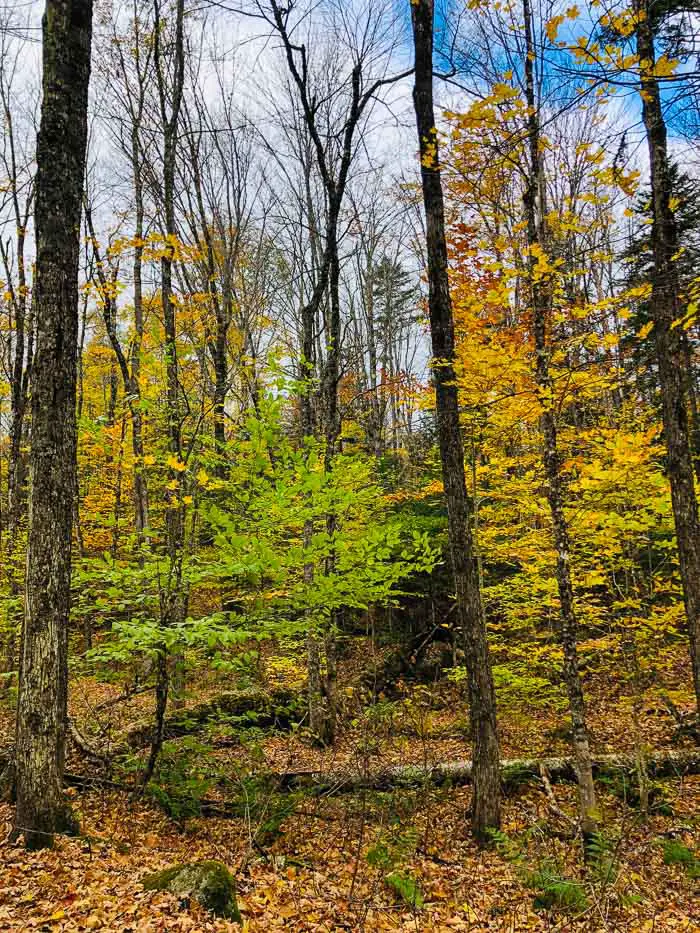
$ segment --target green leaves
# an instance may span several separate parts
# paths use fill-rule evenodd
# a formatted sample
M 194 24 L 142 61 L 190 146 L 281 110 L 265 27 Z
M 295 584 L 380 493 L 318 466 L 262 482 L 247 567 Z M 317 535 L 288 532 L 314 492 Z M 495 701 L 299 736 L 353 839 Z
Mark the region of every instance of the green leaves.
M 208 567 L 211 576 L 235 589 L 253 623 L 260 618 L 276 621 L 282 634 L 297 626 L 302 615 L 306 626 L 324 623 L 334 610 L 342 608 L 364 609 L 371 603 L 386 603 L 397 596 L 400 582 L 413 573 L 431 569 L 439 555 L 427 536 L 408 527 L 405 519 L 396 515 L 374 478 L 375 462 L 362 454 L 337 454 L 330 470 L 326 468 L 322 447 L 309 437 L 298 450 L 280 428 L 280 407 L 266 403 L 260 407 L 269 422 L 251 416 L 246 423 L 245 438 L 232 443 L 230 477 L 218 486 L 215 497 L 201 505 L 201 514 L 215 541 L 217 553 L 209 555 Z M 260 443 L 265 446 L 267 458 L 264 470 L 259 469 Z
M 217 451 L 208 456 L 204 448 L 188 470 L 199 478 L 196 502 L 190 503 L 197 530 L 182 557 L 182 591 L 199 610 L 179 625 L 163 625 L 163 607 L 169 596 L 169 559 L 156 535 L 140 548 L 135 541 L 121 549 L 118 561 L 109 552 L 77 562 L 74 576 L 75 614 L 110 623 L 111 631 L 88 656 L 98 664 L 131 663 L 135 656 L 152 657 L 158 652 L 205 651 L 211 664 L 222 671 L 234 670 L 243 645 L 270 637 L 300 637 L 312 627 L 324 627 L 336 609 L 364 610 L 371 604 L 388 604 L 399 596 L 401 583 L 413 574 L 431 570 L 441 556 L 427 532 L 414 528 L 412 516 L 397 511 L 376 480 L 376 460 L 363 454 L 337 453 L 329 469 L 321 444 L 307 437 L 301 446 L 285 431 L 283 397 L 269 393 L 260 397 L 259 414 L 248 415 L 241 430 L 229 443 L 226 478 L 217 475 Z
M 386 876 L 386 882 L 400 897 L 407 904 L 416 909 L 422 909 L 424 905 L 424 897 L 420 887 L 416 879 L 408 872 L 399 872 L 395 871 Z

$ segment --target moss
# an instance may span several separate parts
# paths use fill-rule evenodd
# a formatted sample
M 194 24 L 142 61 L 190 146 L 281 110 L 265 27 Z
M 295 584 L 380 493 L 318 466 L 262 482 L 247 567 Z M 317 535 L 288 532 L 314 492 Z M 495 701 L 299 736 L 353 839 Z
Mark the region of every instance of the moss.
M 149 875 L 143 879 L 144 890 L 164 890 L 179 896 L 186 901 L 194 899 L 214 915 L 235 921 L 240 923 L 242 918 L 237 905 L 234 879 L 224 863 L 212 860 L 187 864 L 177 865 Z

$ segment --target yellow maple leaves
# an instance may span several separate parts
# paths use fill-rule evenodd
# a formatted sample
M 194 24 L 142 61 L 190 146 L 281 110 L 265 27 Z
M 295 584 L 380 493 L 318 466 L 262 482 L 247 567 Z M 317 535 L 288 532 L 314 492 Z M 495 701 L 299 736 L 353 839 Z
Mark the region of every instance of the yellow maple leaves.
M 175 455 L 170 455 L 167 459 L 167 464 L 169 468 L 179 473 L 186 471 L 187 467 L 186 463 L 182 461 Z

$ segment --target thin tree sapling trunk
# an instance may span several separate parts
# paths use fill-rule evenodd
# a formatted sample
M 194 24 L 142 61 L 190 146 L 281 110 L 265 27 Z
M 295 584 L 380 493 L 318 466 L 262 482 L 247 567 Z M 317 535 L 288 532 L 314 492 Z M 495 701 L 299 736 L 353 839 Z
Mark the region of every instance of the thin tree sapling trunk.
M 571 549 L 568 524 L 564 509 L 564 498 L 553 396 L 554 388 L 549 366 L 547 323 L 551 313 L 551 291 L 549 283 L 536 269 L 538 250 L 546 247 L 543 169 L 541 155 L 541 137 L 535 88 L 533 27 L 530 0 L 523 0 L 525 32 L 525 87 L 528 110 L 528 136 L 529 162 L 526 191 L 524 195 L 529 253 L 528 262 L 532 307 L 535 354 L 535 376 L 542 406 L 541 423 L 546 494 L 551 513 L 556 559 L 556 572 L 560 609 L 558 632 L 564 656 L 564 677 L 568 698 L 573 737 L 573 748 L 578 777 L 581 827 L 584 838 L 589 838 L 596 830 L 597 806 L 590 751 L 584 699 L 578 663 L 577 632 L 570 564 Z

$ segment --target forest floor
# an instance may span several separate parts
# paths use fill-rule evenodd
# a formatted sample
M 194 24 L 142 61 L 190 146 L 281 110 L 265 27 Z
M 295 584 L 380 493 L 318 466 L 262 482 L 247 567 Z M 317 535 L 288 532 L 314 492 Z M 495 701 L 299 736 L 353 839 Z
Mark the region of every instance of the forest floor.
M 339 682 L 343 727 L 333 750 L 315 749 L 301 731 L 281 732 L 218 721 L 209 730 L 166 743 L 158 794 L 136 799 L 128 791 L 102 786 L 70 792 L 84 832 L 79 838 L 58 837 L 54 849 L 31 854 L 10 842 L 12 807 L 0 805 L 0 930 L 104 930 L 108 931 L 235 930 L 241 927 L 214 919 L 194 903 L 184 908 L 173 895 L 143 891 L 144 874 L 182 862 L 218 858 L 235 874 L 245 929 L 315 931 L 456 930 L 659 931 L 700 929 L 700 862 L 697 857 L 700 820 L 700 776 L 660 781 L 648 819 L 643 819 L 631 789 L 609 780 L 599 782 L 602 835 L 593 858 L 585 862 L 569 821 L 576 813 L 576 787 L 555 783 L 551 799 L 539 781 L 522 783 L 505 795 L 502 834 L 490 848 L 478 849 L 469 832 L 470 787 L 424 787 L 336 794 L 274 791 L 261 779 L 266 773 L 308 770 L 378 772 L 395 763 L 425 765 L 470 757 L 462 686 L 442 680 L 425 685 L 405 683 L 365 708 L 358 685 L 371 648 L 358 637 L 341 666 Z M 660 751 L 680 749 L 659 689 L 647 683 L 643 692 L 630 690 L 630 682 L 593 668 L 585 676 L 594 754 L 629 752 L 638 747 Z M 566 716 L 556 693 L 520 702 L 506 684 L 499 692 L 502 757 L 532 757 L 567 754 Z M 154 698 L 148 693 L 99 709 L 122 692 L 124 682 L 106 682 L 84 675 L 71 681 L 70 714 L 83 733 L 118 744 L 129 730 L 148 720 Z M 663 689 L 681 709 L 689 707 L 689 671 L 681 645 L 665 654 Z M 292 656 L 267 657 L 263 681 L 303 689 L 301 667 Z M 187 701 L 190 707 L 222 692 L 222 682 L 204 673 L 193 680 Z M 237 802 L 233 817 L 196 815 L 198 800 Z M 12 709 L 0 703 L 0 746 L 12 743 Z M 86 776 L 98 770 L 72 747 L 68 769 Z M 130 774 L 122 769 L 116 780 L 127 782 Z

